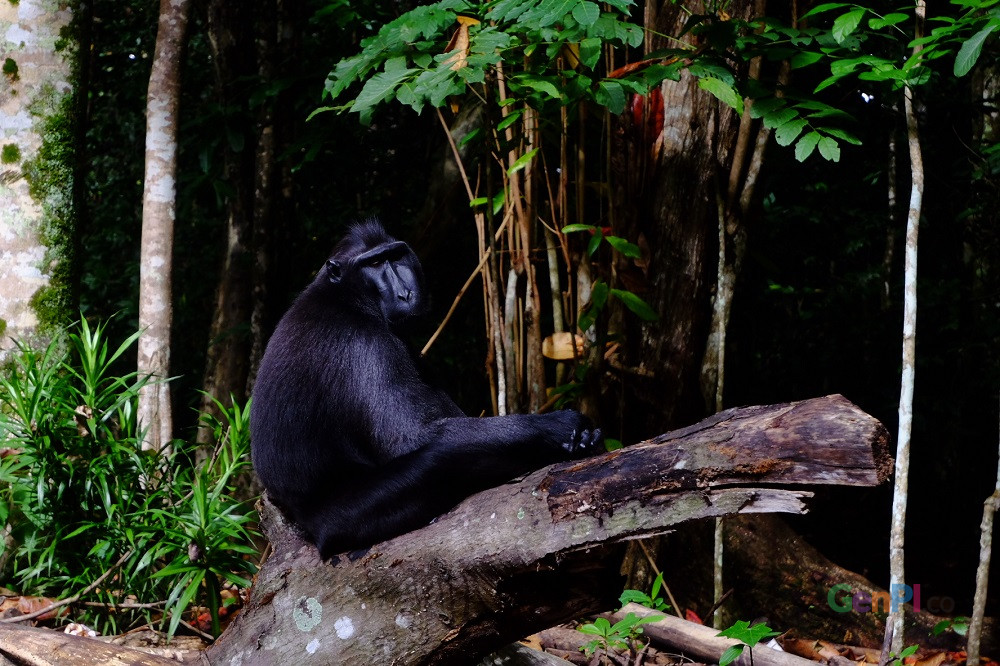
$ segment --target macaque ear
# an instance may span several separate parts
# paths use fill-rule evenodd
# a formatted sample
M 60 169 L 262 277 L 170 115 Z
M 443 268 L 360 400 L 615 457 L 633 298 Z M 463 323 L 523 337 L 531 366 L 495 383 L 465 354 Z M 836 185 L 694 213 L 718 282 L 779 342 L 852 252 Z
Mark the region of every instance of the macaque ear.
M 341 263 L 335 260 L 331 259 L 326 262 L 328 273 L 328 278 L 331 283 L 335 284 L 339 283 L 343 276 Z

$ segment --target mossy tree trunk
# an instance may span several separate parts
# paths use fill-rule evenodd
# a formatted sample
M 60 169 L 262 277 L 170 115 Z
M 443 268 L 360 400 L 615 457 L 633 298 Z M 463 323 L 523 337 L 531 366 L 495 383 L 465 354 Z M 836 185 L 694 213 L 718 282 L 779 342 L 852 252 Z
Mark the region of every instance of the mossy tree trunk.
M 60 279 L 71 267 L 72 185 L 71 71 L 72 45 L 60 35 L 70 22 L 72 12 L 62 3 L 2 2 L 0 10 L 0 102 L 0 355 L 12 346 L 11 339 L 29 338 L 41 325 L 63 321 L 69 308 L 71 281 Z M 55 44 L 67 47 L 57 52 Z

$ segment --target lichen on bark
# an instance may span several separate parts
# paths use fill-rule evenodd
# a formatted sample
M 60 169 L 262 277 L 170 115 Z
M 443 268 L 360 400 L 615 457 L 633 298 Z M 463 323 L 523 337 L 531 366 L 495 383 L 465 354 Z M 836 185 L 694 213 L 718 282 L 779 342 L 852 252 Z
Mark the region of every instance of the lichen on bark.
M 35 334 L 47 335 L 72 317 L 76 281 L 72 277 L 75 224 L 72 197 L 75 152 L 72 111 L 75 51 L 70 22 L 76 3 L 50 6 L 36 1 L 0 5 L 0 22 L 7 27 L 0 42 L 0 60 L 11 65 L 4 68 L 7 86 L 0 86 L 0 136 L 3 178 L 0 193 L 0 252 L 2 256 L 0 313 L 7 325 L 4 337 L 29 338 Z

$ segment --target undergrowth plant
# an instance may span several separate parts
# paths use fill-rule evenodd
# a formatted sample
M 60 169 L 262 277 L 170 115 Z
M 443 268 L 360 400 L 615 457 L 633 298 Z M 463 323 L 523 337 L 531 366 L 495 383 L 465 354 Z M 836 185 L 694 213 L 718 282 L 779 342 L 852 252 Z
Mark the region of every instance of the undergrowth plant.
M 759 644 L 761 640 L 780 635 L 780 632 L 772 631 L 766 624 L 760 623 L 751 626 L 749 622 L 740 620 L 716 635 L 736 640 L 740 642 L 731 646 L 720 656 L 719 666 L 727 666 L 738 658 L 742 653 L 744 648 L 748 649 L 750 657 L 750 664 L 753 666 L 753 647 Z
M 630 611 L 620 620 L 613 625 L 605 618 L 599 617 L 594 622 L 581 625 L 577 631 L 597 637 L 580 647 L 588 657 L 599 651 L 603 651 L 606 658 L 612 650 L 619 651 L 628 650 L 634 659 L 636 654 L 635 645 L 637 639 L 643 632 L 642 625 L 661 620 L 663 616 L 655 615 L 641 618 Z M 629 603 L 636 603 L 655 610 L 666 610 L 670 608 L 659 594 L 663 585 L 663 572 L 657 575 L 648 594 L 639 590 L 627 589 L 619 597 L 622 608 Z
M 235 479 L 248 465 L 249 411 L 238 406 L 223 410 L 221 420 L 209 420 L 216 434 L 216 448 L 211 459 L 197 466 L 194 443 L 174 441 L 167 455 L 143 450 L 135 414 L 137 392 L 148 380 L 133 372 L 117 373 L 115 369 L 139 337 L 133 334 L 112 351 L 101 324 L 93 327 L 84 319 L 39 352 L 20 342 L 0 377 L 0 524 L 7 538 L 0 545 L 0 578 L 20 593 L 58 600 L 80 595 L 69 616 L 108 634 L 150 623 L 174 633 L 188 608 L 197 603 L 209 607 L 217 634 L 223 581 L 246 587 L 256 567 L 252 559 L 256 517 L 250 503 L 234 498 Z
M 612 625 L 608 619 L 599 616 L 593 623 L 581 625 L 578 630 L 582 633 L 594 635 L 597 637 L 579 648 L 589 657 L 598 651 L 603 651 L 606 657 L 612 650 L 619 651 L 627 650 L 635 657 L 635 641 L 643 632 L 641 625 L 660 620 L 661 616 L 652 616 L 640 618 L 633 613 L 627 613 L 623 619 Z
M 619 600 L 623 607 L 629 603 L 636 603 L 654 610 L 664 611 L 670 609 L 670 605 L 663 599 L 660 593 L 663 588 L 663 574 L 662 572 L 657 575 L 652 584 L 650 592 L 648 594 L 639 590 L 627 589 L 620 596 Z

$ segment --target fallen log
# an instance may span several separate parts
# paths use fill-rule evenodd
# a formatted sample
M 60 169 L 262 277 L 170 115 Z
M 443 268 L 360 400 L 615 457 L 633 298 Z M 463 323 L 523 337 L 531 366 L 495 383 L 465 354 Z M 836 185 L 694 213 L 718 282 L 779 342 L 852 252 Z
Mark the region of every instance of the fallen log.
M 740 513 L 803 512 L 811 492 L 789 487 L 822 484 L 870 486 L 887 479 L 892 468 L 883 425 L 839 395 L 788 404 L 727 410 L 700 423 L 615 452 L 545 468 L 514 482 L 474 495 L 427 527 L 374 546 L 362 555 L 321 563 L 317 551 L 265 503 L 264 525 L 275 551 L 262 567 L 246 608 L 205 656 L 211 664 L 346 663 L 465 664 L 526 634 L 611 606 L 621 589 L 616 580 L 620 543 L 661 533 L 684 521 Z
M 833 485 L 872 486 L 889 478 L 892 466 L 885 427 L 842 397 L 837 395 L 789 404 L 726 410 L 700 423 L 627 448 L 580 461 L 557 464 L 469 498 L 430 525 L 356 553 L 321 562 L 317 551 L 266 500 L 262 505 L 262 524 L 274 550 L 263 564 L 246 606 L 217 642 L 202 655 L 203 664 L 297 664 L 468 664 L 524 635 L 613 606 L 621 588 L 617 576 L 623 542 L 663 533 L 684 521 L 741 513 L 804 512 L 811 492 L 793 486 Z M 34 660 L 17 653 L 22 663 L 58 666 L 83 663 L 48 653 Z M 17 640 L 11 632 L 25 629 L 0 625 L 0 653 Z
M 719 663 L 721 657 L 731 646 L 739 645 L 740 641 L 719 637 L 719 630 L 646 608 L 637 604 L 632 603 L 627 605 L 613 617 L 615 621 L 621 620 L 626 614 L 631 613 L 641 618 L 660 617 L 658 621 L 642 625 L 643 632 L 654 644 L 676 650 L 688 657 L 693 657 L 706 663 Z M 744 647 L 743 652 L 734 663 L 739 666 L 815 666 L 815 662 L 763 645 L 758 645 L 751 648 Z
M 177 666 L 180 661 L 133 648 L 116 645 L 93 638 L 72 635 L 46 629 L 6 624 L 0 626 L 0 666 L 12 663 L 24 666 Z

